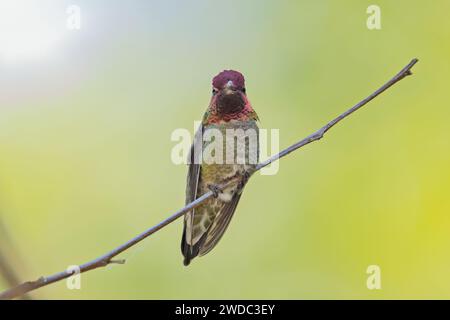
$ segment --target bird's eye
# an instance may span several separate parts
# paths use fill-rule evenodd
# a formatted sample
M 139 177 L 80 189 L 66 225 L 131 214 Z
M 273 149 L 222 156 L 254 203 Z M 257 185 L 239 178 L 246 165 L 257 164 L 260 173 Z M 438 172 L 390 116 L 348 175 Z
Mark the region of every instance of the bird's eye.
M 242 88 L 242 91 L 245 95 L 246 93 L 246 88 Z
M 217 94 L 218 91 L 215 87 L 214 89 L 213 87 L 212 92 L 213 95 Z

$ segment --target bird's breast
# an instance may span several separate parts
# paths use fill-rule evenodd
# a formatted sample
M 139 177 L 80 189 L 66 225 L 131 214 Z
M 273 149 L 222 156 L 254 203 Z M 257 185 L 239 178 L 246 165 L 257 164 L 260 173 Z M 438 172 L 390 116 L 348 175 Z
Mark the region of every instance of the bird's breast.
M 247 171 L 254 169 L 259 160 L 259 131 L 255 121 L 232 121 L 208 126 L 204 129 L 203 136 L 203 143 L 201 173 L 201 182 L 203 189 L 210 184 L 219 184 L 237 176 L 241 176 Z M 222 192 L 219 196 L 222 201 L 230 201 L 233 195 L 236 191 L 236 186 L 234 185 Z

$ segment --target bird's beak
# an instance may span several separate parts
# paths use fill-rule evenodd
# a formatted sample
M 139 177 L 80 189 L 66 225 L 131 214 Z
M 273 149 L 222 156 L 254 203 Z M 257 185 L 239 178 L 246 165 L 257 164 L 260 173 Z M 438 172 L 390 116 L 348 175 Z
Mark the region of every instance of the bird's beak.
M 232 80 L 229 80 L 226 84 L 224 90 L 224 91 L 226 94 L 230 94 L 234 93 L 235 89 L 236 89 Z

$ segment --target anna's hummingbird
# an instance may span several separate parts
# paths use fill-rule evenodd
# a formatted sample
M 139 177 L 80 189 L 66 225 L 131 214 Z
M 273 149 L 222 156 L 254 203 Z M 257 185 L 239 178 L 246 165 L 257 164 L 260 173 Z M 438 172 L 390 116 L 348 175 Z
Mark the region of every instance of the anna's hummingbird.
M 211 100 L 194 140 L 189 157 L 189 168 L 187 180 L 186 199 L 186 205 L 210 190 L 214 192 L 214 197 L 207 200 L 196 208 L 185 214 L 181 250 L 184 257 L 184 265 L 187 266 L 194 257 L 204 255 L 214 248 L 224 233 L 235 211 L 245 185 L 249 177 L 254 170 L 259 159 L 259 131 L 256 123 L 258 118 L 247 97 L 244 78 L 241 73 L 231 70 L 225 70 L 213 78 Z M 239 179 L 238 183 L 222 190 L 217 186 L 231 179 Z M 223 149 L 211 151 L 211 142 Z M 207 140 L 205 136 L 215 136 Z

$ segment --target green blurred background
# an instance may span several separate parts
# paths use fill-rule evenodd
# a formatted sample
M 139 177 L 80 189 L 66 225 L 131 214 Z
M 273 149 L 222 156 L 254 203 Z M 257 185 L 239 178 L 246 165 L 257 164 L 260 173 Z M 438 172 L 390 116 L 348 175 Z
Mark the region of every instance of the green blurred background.
M 285 147 L 308 134 L 376 89 L 416 56 L 420 61 L 410 76 L 331 131 L 326 138 L 281 160 L 277 176 L 255 176 L 247 187 L 231 226 L 215 250 L 184 268 L 179 247 L 182 229 L 181 219 L 122 255 L 128 262 L 123 266 L 112 266 L 82 275 L 82 290 L 68 290 L 64 281 L 33 292 L 34 298 L 93 299 L 113 298 L 152 299 L 281 298 L 285 299 L 338 298 L 450 298 L 450 147 L 449 110 L 450 1 L 303 1 L 70 1 L 4 0 L 4 4 L 22 3 L 37 22 L 29 31 L 34 39 L 40 39 L 39 30 L 52 33 L 50 50 L 35 56 L 23 49 L 19 55 L 0 60 L 0 215 L 8 230 L 10 242 L 0 237 L 0 244 L 8 253 L 20 278 L 29 280 L 65 269 L 68 265 L 79 264 L 106 252 L 168 216 L 184 204 L 186 166 L 171 163 L 171 132 L 178 127 L 193 130 L 193 121 L 200 119 L 210 99 L 210 79 L 225 67 L 240 70 L 246 77 L 248 95 L 261 120 L 260 127 L 280 129 L 280 147 Z M 67 5 L 75 4 L 81 8 L 81 30 L 66 30 Z M 372 4 L 380 5 L 382 30 L 368 30 L 366 8 Z M 382 290 L 367 290 L 367 266 L 380 265 Z M 9 44 L 0 38 L 0 53 Z M 15 14 L 2 9 L 0 17 Z M 8 288 L 0 279 L 0 289 Z

